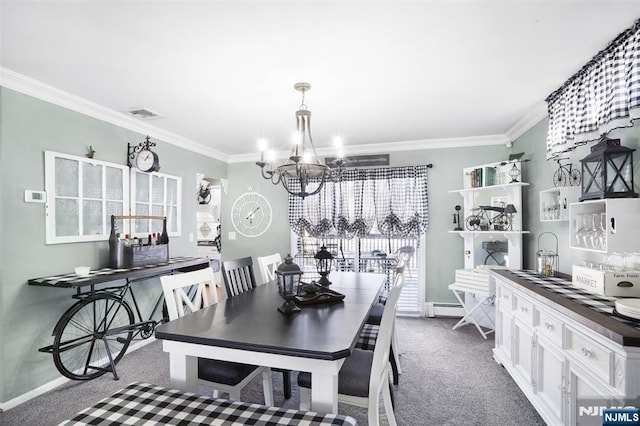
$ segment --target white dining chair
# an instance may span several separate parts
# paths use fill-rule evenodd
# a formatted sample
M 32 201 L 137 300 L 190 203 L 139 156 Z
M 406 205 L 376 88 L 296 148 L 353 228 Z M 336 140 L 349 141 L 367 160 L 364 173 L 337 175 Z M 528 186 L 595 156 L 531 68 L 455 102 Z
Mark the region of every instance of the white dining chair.
M 355 348 L 340 369 L 338 380 L 338 402 L 368 409 L 368 425 L 373 426 L 380 425 L 379 412 L 379 401 L 381 393 L 388 422 L 390 426 L 397 426 L 393 408 L 388 372 L 391 341 L 395 320 L 395 308 L 404 283 L 400 283 L 391 289 L 385 305 L 379 332 L 374 351 L 369 351 Z M 300 372 L 298 376 L 298 382 L 300 389 L 300 410 L 308 410 L 310 403 L 311 373 L 307 372 Z
M 213 272 L 211 267 L 199 270 L 179 274 L 160 277 L 167 308 L 169 320 L 174 320 L 187 314 L 195 312 L 213 303 L 218 303 Z M 257 376 L 262 373 L 265 405 L 273 406 L 273 394 L 272 377 L 270 368 L 205 358 L 198 358 L 198 384 L 213 388 L 213 397 L 218 397 L 218 392 L 228 392 L 230 400 L 239 401 L 242 389 L 246 386 Z
M 282 259 L 280 253 L 276 253 L 270 255 L 257 257 L 257 261 L 262 277 L 262 284 L 265 284 L 276 279 L 276 275 L 275 272 L 280 264 L 282 263 Z

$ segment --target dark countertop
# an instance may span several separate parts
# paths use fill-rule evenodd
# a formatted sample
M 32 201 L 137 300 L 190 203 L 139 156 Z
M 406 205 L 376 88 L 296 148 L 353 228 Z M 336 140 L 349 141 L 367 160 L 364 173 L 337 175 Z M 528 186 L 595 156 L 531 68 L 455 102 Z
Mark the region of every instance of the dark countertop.
M 640 321 L 633 321 L 622 318 L 613 313 L 616 297 L 602 296 L 587 292 L 571 285 L 571 278 L 565 275 L 558 278 L 542 277 L 531 271 L 493 269 L 492 273 L 499 275 L 521 286 L 526 294 L 535 300 L 549 307 L 621 345 L 628 346 L 640 347 Z

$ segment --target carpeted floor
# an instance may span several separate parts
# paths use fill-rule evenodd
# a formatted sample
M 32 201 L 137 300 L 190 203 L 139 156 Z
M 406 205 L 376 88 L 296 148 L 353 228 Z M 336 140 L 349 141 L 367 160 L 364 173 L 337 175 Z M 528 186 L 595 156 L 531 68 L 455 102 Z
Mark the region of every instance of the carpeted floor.
M 396 327 L 402 352 L 401 359 L 402 374 L 399 386 L 395 387 L 396 407 L 395 411 L 398 424 L 402 426 L 447 425 L 544 425 L 543 421 L 504 369 L 492 359 L 493 336 L 485 341 L 472 326 L 466 326 L 454 331 L 450 330 L 458 319 L 436 318 L 398 318 Z M 168 375 L 168 356 L 162 351 L 160 342 L 154 342 L 138 350 L 127 354 L 117 367 L 121 379 L 116 382 L 110 374 L 88 382 L 69 382 L 53 391 L 33 399 L 0 415 L 0 425 L 36 426 L 55 425 L 133 381 L 143 381 L 164 386 L 170 386 Z M 298 408 L 299 399 L 295 372 L 293 376 L 293 397 L 285 401 L 282 392 L 282 375 L 274 372 L 274 396 L 276 405 L 292 408 Z M 259 377 L 242 392 L 243 401 L 263 403 L 261 381 Z M 366 409 L 341 404 L 338 411 L 355 417 L 360 425 L 367 425 Z M 383 415 L 382 424 L 387 424 Z

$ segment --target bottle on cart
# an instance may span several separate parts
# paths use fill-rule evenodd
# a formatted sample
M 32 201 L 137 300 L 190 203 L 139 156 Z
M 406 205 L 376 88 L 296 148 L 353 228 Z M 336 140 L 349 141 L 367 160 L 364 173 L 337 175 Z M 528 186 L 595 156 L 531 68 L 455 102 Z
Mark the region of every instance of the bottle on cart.
M 167 244 L 169 243 L 169 239 L 167 231 L 167 223 L 166 216 L 163 221 L 163 229 L 158 241 L 158 244 Z
M 115 229 L 115 217 L 113 214 L 111 217 L 111 229 L 109 239 L 109 267 L 113 268 L 117 268 L 118 258 L 118 253 L 119 239 Z

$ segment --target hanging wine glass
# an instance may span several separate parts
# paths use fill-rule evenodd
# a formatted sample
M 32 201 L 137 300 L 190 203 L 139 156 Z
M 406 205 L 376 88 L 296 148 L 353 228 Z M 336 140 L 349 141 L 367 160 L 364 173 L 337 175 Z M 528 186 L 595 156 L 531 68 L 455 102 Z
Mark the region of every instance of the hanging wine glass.
M 592 244 L 593 239 L 592 236 L 595 232 L 594 222 L 592 214 L 585 214 L 584 217 L 585 224 L 584 227 L 584 231 L 582 235 L 583 241 L 582 246 L 586 248 L 594 248 Z
M 596 218 L 597 222 L 598 240 L 598 248 L 606 251 L 607 246 L 606 241 L 607 243 L 606 226 L 606 213 L 599 213 L 599 217 Z

